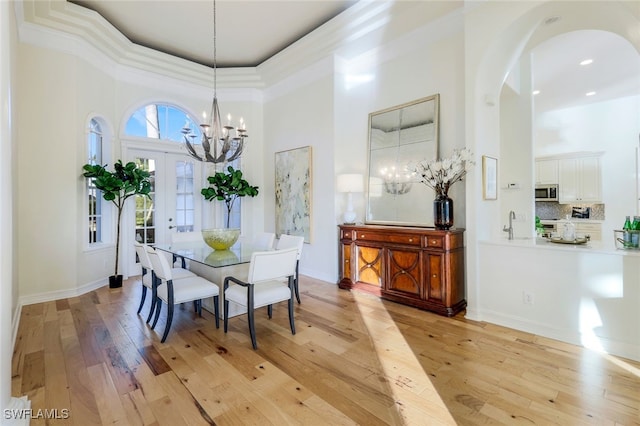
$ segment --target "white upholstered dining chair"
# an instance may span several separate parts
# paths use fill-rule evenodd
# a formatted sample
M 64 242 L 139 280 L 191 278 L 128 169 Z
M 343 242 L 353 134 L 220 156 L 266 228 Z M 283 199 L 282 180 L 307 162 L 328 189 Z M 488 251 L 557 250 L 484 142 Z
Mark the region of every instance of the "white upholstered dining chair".
M 295 247 L 298 251 L 295 271 L 294 282 L 294 287 L 296 299 L 299 304 L 301 302 L 299 294 L 299 262 L 304 244 L 304 237 L 300 236 L 293 236 L 285 234 L 281 234 L 276 246 L 276 250 L 281 250 L 290 248 Z
M 260 251 L 265 251 L 272 250 L 274 245 L 275 237 L 275 233 L 266 232 L 262 232 L 253 236 L 251 243 L 254 249 Z
M 150 321 L 154 311 L 156 295 L 156 286 L 154 286 L 154 281 L 153 268 L 146 249 L 146 245 L 142 244 L 138 242 L 134 242 L 135 250 L 142 268 L 142 292 L 140 304 L 137 313 L 140 314 L 146 298 L 147 290 L 148 289 L 152 290 L 150 310 L 146 320 L 147 324 Z M 187 269 L 179 268 L 172 268 L 172 275 L 174 280 L 178 280 L 183 278 L 195 276 L 196 275 Z
M 297 248 L 292 248 L 283 250 L 254 252 L 250 261 L 248 277 L 246 282 L 231 276 L 225 277 L 223 289 L 224 315 L 224 332 L 228 331 L 228 323 L 229 301 L 247 308 L 249 329 L 253 348 L 257 350 L 255 327 L 254 310 L 264 306 L 268 307 L 269 318 L 272 318 L 272 305 L 282 301 L 288 301 L 289 320 L 291 331 L 295 336 L 293 304 L 293 297 L 294 289 L 293 284 L 297 254 Z
M 147 246 L 146 251 L 149 256 L 156 280 L 155 318 L 150 328 L 154 329 L 158 320 L 163 302 L 167 305 L 168 311 L 165 329 L 161 341 L 164 344 L 172 323 L 174 310 L 175 305 L 187 302 L 194 302 L 197 314 L 201 316 L 202 310 L 202 299 L 213 297 L 214 301 L 215 318 L 216 328 L 219 328 L 219 287 L 215 284 L 199 276 L 187 277 L 174 281 L 172 273 L 172 269 L 165 257 L 159 254 L 151 247 Z

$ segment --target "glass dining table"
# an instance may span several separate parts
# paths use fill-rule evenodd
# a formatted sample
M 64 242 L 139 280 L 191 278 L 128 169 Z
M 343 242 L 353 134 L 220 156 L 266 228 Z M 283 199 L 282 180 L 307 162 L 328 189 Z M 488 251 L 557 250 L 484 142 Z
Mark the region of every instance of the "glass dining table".
M 188 241 L 169 244 L 157 244 L 153 246 L 158 250 L 165 251 L 178 259 L 185 258 L 189 270 L 215 283 L 220 288 L 219 307 L 219 316 L 224 317 L 224 310 L 222 294 L 225 277 L 230 276 L 246 281 L 248 277 L 248 271 L 252 253 L 259 249 L 247 242 L 238 242 L 228 250 L 214 250 L 201 241 Z M 229 317 L 245 314 L 247 309 L 230 301 L 229 312 Z M 203 300 L 202 306 L 210 312 L 214 312 L 213 297 Z

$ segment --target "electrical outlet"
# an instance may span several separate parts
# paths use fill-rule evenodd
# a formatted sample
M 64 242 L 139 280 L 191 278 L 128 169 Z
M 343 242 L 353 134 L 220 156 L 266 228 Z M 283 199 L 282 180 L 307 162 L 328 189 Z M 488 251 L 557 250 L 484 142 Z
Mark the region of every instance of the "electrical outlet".
M 528 305 L 533 305 L 534 303 L 534 297 L 533 293 L 527 291 L 523 291 L 523 304 Z

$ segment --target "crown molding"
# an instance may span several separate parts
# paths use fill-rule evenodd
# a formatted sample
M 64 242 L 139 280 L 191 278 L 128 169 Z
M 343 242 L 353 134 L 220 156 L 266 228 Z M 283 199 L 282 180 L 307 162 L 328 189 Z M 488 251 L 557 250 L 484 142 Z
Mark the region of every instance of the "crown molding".
M 259 92 L 269 87 L 266 98 L 276 97 L 286 92 L 288 83 L 294 87 L 322 78 L 334 71 L 335 66 L 326 64 L 343 64 L 349 69 L 371 66 L 391 60 L 462 28 L 464 8 L 461 2 L 398 2 L 374 0 L 362 0 L 350 8 L 256 67 L 222 68 L 217 71 L 218 92 L 227 94 L 235 99 L 263 100 Z M 62 0 L 25 0 L 14 3 L 20 41 L 26 43 L 71 54 L 84 59 L 99 69 L 105 70 L 119 80 L 169 90 L 179 90 L 181 94 L 202 97 L 203 88 L 212 89 L 212 69 L 208 67 L 132 43 L 96 12 Z
M 37 0 L 27 0 L 14 3 L 19 37 L 21 42 L 74 55 L 85 59 L 96 67 L 106 70 L 116 76 L 123 77 L 136 75 L 139 79 L 141 71 L 147 75 L 163 76 L 168 79 L 183 81 L 198 87 L 212 87 L 212 68 L 204 66 L 132 43 L 99 14 L 93 11 L 62 0 L 41 1 Z M 255 68 L 227 68 L 218 70 L 217 82 L 219 88 L 260 89 L 265 86 Z

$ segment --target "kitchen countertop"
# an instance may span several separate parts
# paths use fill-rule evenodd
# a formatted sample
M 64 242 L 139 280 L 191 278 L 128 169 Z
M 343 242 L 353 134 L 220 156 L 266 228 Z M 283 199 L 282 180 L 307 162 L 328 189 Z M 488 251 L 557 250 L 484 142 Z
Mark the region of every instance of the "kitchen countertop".
M 640 250 L 633 250 L 617 249 L 612 241 L 589 241 L 584 244 L 560 244 L 551 242 L 544 238 L 536 237 L 517 237 L 512 240 L 505 238 L 498 240 L 480 241 L 485 244 L 496 245 L 506 245 L 526 248 L 550 250 L 567 251 L 586 251 L 592 253 L 614 254 L 624 256 L 636 256 L 640 257 Z
M 580 223 L 604 223 L 604 220 L 594 219 L 570 218 L 571 222 Z M 567 221 L 567 219 L 541 219 L 540 222 L 544 224 L 550 224 Z

